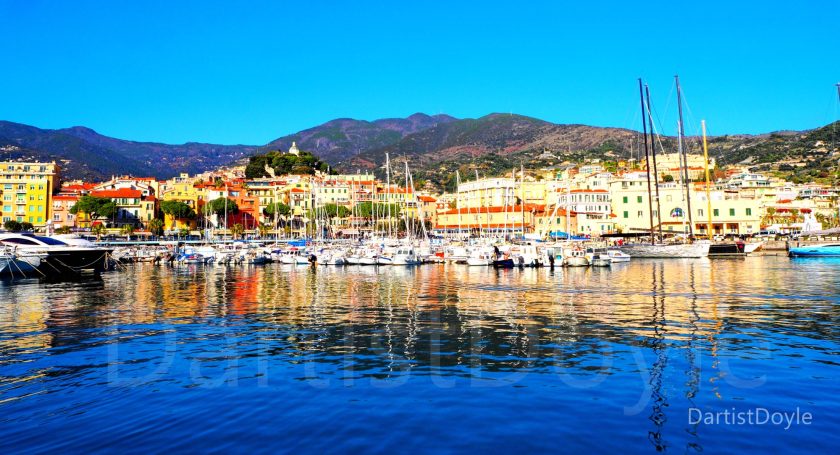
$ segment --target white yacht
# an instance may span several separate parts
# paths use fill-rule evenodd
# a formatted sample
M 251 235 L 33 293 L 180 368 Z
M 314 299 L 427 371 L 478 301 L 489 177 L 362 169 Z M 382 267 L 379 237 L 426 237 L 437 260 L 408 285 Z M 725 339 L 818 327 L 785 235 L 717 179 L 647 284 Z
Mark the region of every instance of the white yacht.
M 398 247 L 391 258 L 391 265 L 416 265 L 421 263 L 420 259 L 415 253 L 414 249 L 409 245 L 407 245 Z
M 26 263 L 32 268 L 27 273 L 50 278 L 62 278 L 75 277 L 85 272 L 101 273 L 105 268 L 106 260 L 112 249 L 86 245 L 71 245 L 58 239 L 26 233 L 1 233 L 0 238 L 0 245 L 7 247 L 17 259 L 10 263 L 12 267 Z

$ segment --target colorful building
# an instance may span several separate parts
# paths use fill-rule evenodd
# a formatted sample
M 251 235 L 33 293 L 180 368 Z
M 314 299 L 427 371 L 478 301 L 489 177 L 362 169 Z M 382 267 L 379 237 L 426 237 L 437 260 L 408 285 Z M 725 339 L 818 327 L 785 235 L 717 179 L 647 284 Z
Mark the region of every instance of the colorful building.
M 30 223 L 37 228 L 44 227 L 52 217 L 52 196 L 59 185 L 60 167 L 54 163 L 1 162 L 0 169 L 0 215 L 3 223 L 11 220 Z

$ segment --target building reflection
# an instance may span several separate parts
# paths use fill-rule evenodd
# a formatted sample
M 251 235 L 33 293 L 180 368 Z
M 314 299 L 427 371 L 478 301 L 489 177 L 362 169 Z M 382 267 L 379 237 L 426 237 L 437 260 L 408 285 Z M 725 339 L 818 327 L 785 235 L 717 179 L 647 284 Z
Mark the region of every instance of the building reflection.
M 4 332 L 0 345 L 4 353 L 44 350 L 97 335 L 91 328 L 191 323 L 221 318 L 240 323 L 289 342 L 282 347 L 305 355 L 318 354 L 365 355 L 359 368 L 377 375 L 399 370 L 393 366 L 406 362 L 424 369 L 449 368 L 468 375 L 480 370 L 489 373 L 526 369 L 544 372 L 553 367 L 577 368 L 606 343 L 650 350 L 655 354 L 651 387 L 661 386 L 661 371 L 668 369 L 670 351 L 678 349 L 686 364 L 685 398 L 692 399 L 699 391 L 700 352 L 709 352 L 714 394 L 720 374 L 717 363 L 718 354 L 750 341 L 737 337 L 720 337 L 726 329 L 790 326 L 814 338 L 828 333 L 827 325 L 835 316 L 830 312 L 816 311 L 812 319 L 783 316 L 801 310 L 803 303 L 771 297 L 791 284 L 789 269 L 763 266 L 757 261 L 635 261 L 608 269 L 588 268 L 505 270 L 448 265 L 401 268 L 350 267 L 343 269 L 275 264 L 267 267 L 170 267 L 138 264 L 126 273 L 106 275 L 104 282 L 64 284 L 47 288 L 35 282 L 0 286 L 0 328 Z M 768 313 L 761 308 L 766 305 L 792 310 Z M 653 397 L 664 408 L 665 395 Z M 332 358 L 338 363 L 347 360 L 340 356 Z M 657 423 L 663 416 L 650 417 Z

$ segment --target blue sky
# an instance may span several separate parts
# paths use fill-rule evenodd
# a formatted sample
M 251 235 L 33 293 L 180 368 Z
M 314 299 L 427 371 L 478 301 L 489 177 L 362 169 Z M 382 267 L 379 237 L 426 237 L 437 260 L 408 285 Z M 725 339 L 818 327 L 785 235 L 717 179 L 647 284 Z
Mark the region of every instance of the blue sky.
M 644 2 L 644 11 L 637 2 L 452 2 L 280 1 L 216 2 L 160 1 L 68 2 L 0 0 L 0 91 L 0 118 L 47 128 L 83 125 L 114 137 L 175 143 L 188 141 L 258 144 L 341 116 L 371 120 L 423 112 L 475 117 L 494 112 L 514 112 L 560 123 L 639 128 L 636 78 L 644 77 L 651 85 L 654 106 L 667 134 L 676 129 L 673 75 L 679 73 L 690 112 L 688 132 L 696 131 L 701 117 L 708 121 L 710 133 L 753 133 L 815 127 L 839 118 L 834 84 L 840 81 L 840 35 L 837 28 L 840 2 L 822 1 L 782 2 Z

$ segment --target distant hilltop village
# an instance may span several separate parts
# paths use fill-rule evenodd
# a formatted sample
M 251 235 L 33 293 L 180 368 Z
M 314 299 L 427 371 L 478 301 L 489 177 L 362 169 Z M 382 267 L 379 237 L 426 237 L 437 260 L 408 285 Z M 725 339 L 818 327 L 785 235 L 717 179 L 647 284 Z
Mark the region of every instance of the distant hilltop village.
M 58 163 L 0 162 L 0 196 L 2 200 L 2 220 L 6 228 L 65 231 L 95 230 L 99 233 L 160 234 L 165 232 L 201 235 L 210 230 L 255 237 L 277 233 L 293 237 L 310 236 L 316 233 L 337 237 L 369 233 L 390 226 L 424 223 L 431 233 L 443 236 L 470 233 L 510 233 L 546 237 L 557 231 L 583 236 L 649 231 L 652 217 L 665 234 L 688 233 L 692 222 L 694 235 L 707 235 L 710 223 L 713 235 L 752 235 L 764 231 L 784 233 L 802 230 L 808 222 L 813 229 L 838 227 L 838 199 L 840 188 L 814 184 L 797 184 L 735 166 L 721 169 L 699 155 L 688 155 L 683 166 L 678 153 L 658 156 L 658 174 L 652 177 L 659 194 L 658 205 L 648 198 L 648 173 L 643 164 L 631 159 L 606 162 L 597 159 L 546 169 L 515 169 L 504 175 L 471 179 L 461 175 L 454 191 L 437 195 L 416 188 L 407 165 L 392 162 L 385 181 L 369 173 L 332 174 L 326 165 L 293 143 L 290 149 L 252 157 L 247 165 L 162 180 L 149 177 L 115 176 L 104 182 L 61 181 Z M 712 182 L 707 186 L 705 176 L 707 167 L 711 170 Z

